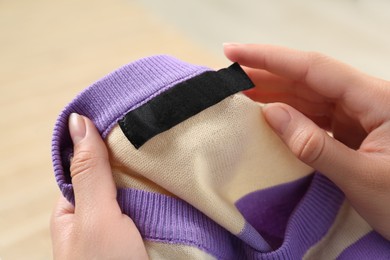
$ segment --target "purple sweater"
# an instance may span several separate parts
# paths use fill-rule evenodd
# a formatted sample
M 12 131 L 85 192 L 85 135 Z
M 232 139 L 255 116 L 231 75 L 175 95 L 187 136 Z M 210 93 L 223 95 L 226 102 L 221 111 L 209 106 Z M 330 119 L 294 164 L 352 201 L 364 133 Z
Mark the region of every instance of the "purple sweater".
M 168 56 L 152 56 L 126 65 L 93 84 L 76 97 L 61 113 L 56 123 L 53 136 L 52 153 L 55 176 L 62 193 L 69 201 L 75 202 L 69 168 L 69 162 L 73 149 L 67 125 L 68 116 L 74 111 L 92 120 L 104 139 L 109 151 L 112 171 L 118 190 L 118 202 L 123 212 L 131 217 L 142 234 L 149 256 L 158 259 L 390 259 L 390 243 L 374 231 L 356 212 L 345 199 L 343 193 L 327 178 L 298 161 L 271 130 L 262 118 L 261 105 L 242 95 L 240 91 L 252 87 L 252 83 L 238 66 L 234 65 L 228 69 L 215 72 L 205 67 L 188 64 Z

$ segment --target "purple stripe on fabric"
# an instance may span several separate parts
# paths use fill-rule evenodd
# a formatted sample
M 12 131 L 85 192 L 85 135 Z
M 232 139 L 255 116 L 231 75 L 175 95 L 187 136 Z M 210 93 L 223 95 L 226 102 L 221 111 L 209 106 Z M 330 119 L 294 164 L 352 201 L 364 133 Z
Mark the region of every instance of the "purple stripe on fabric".
M 68 128 L 68 118 L 71 113 L 75 112 L 86 116 L 92 120 L 103 137 L 104 138 L 121 117 L 133 109 L 138 107 L 162 92 L 181 82 L 210 70 L 206 67 L 189 64 L 169 56 L 162 55 L 141 59 L 120 68 L 93 84 L 78 95 L 61 113 L 55 124 L 52 142 L 52 158 L 55 176 L 61 190 L 68 189 L 63 187 L 71 182 L 69 175 L 69 158 L 73 150 Z
M 387 240 L 374 231 L 372 231 L 347 248 L 339 255 L 337 259 L 342 260 L 353 260 L 351 259 L 367 260 L 376 259 L 374 260 L 390 259 L 390 241 Z
M 261 255 L 261 259 L 301 259 L 308 249 L 322 238 L 331 226 L 336 217 L 341 205 L 344 200 L 344 195 L 331 181 L 319 173 L 315 173 L 314 177 L 308 190 L 300 202 L 291 215 L 287 225 L 283 244 L 275 251 Z M 251 254 L 251 258 L 255 259 L 258 253 Z
M 273 249 L 279 248 L 283 241 L 286 226 L 292 212 L 306 192 L 310 184 L 313 174 L 295 181 L 279 185 L 262 190 L 253 192 L 247 195 L 236 202 L 236 206 L 251 226 L 261 234 Z
M 123 211 L 133 219 L 145 239 L 169 243 L 190 245 L 198 248 L 220 259 L 301 259 L 308 249 L 320 240 L 326 233 L 332 224 L 345 197 L 338 188 L 326 178 L 316 173 L 307 192 L 292 214 L 287 225 L 283 243 L 278 249 L 271 252 L 259 252 L 238 237 L 224 229 L 212 220 L 187 203 L 179 199 L 139 190 L 121 189 L 118 193 L 118 200 Z M 248 227 L 247 238 L 255 231 Z

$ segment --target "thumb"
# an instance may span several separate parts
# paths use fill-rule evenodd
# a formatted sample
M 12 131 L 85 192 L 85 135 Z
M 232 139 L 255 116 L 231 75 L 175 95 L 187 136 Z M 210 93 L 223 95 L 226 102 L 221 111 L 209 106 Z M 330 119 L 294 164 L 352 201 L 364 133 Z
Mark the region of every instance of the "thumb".
M 268 104 L 263 108 L 264 116 L 270 125 L 295 155 L 299 159 L 308 165 L 324 174 L 334 182 L 341 188 L 348 188 L 348 180 L 351 180 L 355 171 L 359 154 L 327 134 L 327 132 L 319 127 L 313 122 L 305 116 L 290 106 L 280 103 Z
M 94 125 L 88 118 L 72 113 L 69 118 L 69 129 L 74 147 L 74 153 L 70 169 L 75 198 L 75 214 L 81 211 L 94 212 L 101 210 L 109 210 L 110 206 L 119 207 L 116 201 L 116 190 L 108 158 L 108 153 L 105 145 L 100 135 Z

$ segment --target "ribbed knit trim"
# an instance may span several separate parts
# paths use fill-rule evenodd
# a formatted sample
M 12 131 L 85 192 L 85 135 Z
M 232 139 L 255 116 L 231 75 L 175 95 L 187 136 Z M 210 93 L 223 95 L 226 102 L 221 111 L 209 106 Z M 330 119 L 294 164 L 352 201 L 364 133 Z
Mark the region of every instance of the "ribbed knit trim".
M 118 194 L 118 200 L 123 211 L 131 217 L 139 229 L 144 239 L 168 243 L 175 243 L 195 246 L 220 259 L 301 259 L 306 252 L 324 236 L 333 222 L 344 199 L 344 195 L 335 185 L 322 175 L 317 173 L 314 177 L 312 183 L 304 197 L 291 216 L 286 229 L 285 239 L 281 247 L 274 251 L 266 253 L 260 252 L 245 244 L 235 235 L 230 233 L 203 214 L 184 201 L 164 195 L 131 189 L 119 189 Z
M 182 200 L 159 194 L 147 192 L 139 190 L 125 189 L 121 189 L 117 191 L 119 204 L 125 214 L 128 214 L 133 220 L 145 240 L 157 241 L 166 243 L 179 244 L 194 246 L 217 257 L 219 259 L 239 259 L 239 253 L 233 243 L 237 238 L 212 220 L 189 204 Z
M 69 158 L 73 151 L 72 144 L 68 129 L 68 118 L 72 111 L 85 116 L 93 121 L 103 138 L 104 138 L 121 117 L 130 111 L 140 106 L 162 92 L 183 81 L 210 70 L 206 67 L 193 65 L 181 61 L 172 57 L 163 55 L 141 59 L 120 68 L 98 81 L 82 92 L 62 111 L 55 125 L 52 142 L 52 158 L 56 178 L 62 192 L 68 191 L 67 187 L 71 182 L 69 175 Z M 72 196 L 66 197 L 71 200 Z
M 246 195 L 234 203 L 244 217 L 265 239 L 274 250 L 282 245 L 288 221 L 292 213 L 307 191 L 309 186 L 312 182 L 313 175 L 311 174 L 296 180 L 274 186 L 264 189 L 258 190 Z
M 284 241 L 281 247 L 273 253 L 269 255 L 282 253 L 280 254 L 288 256 L 286 259 L 297 259 L 302 257 L 308 249 L 319 241 L 327 232 L 334 221 L 341 206 L 344 200 L 344 194 L 329 180 L 324 176 L 317 172 L 313 179 L 311 186 L 294 212 L 288 223 Z
M 336 186 L 325 177 L 317 172 L 306 194 L 291 216 L 287 227 L 284 241 L 281 247 L 274 251 L 266 253 L 258 252 L 243 242 L 236 236 L 230 233 L 187 203 L 182 200 L 159 194 L 133 189 L 118 189 L 118 196 L 119 204 L 124 213 L 131 217 L 142 234 L 144 239 L 148 240 L 174 244 L 182 244 L 196 247 L 214 256 L 218 259 L 299 259 L 326 234 L 333 222 L 344 200 L 344 195 Z M 390 242 L 373 231 L 345 249 L 338 259 L 387 259 L 390 254 Z M 64 194 L 74 197 L 69 184 L 64 190 Z

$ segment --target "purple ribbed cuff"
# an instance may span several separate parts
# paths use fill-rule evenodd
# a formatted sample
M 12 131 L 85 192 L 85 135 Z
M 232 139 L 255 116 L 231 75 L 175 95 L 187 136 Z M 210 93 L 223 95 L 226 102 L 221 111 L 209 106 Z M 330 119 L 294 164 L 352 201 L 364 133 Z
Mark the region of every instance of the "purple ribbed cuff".
M 232 234 L 186 202 L 179 199 L 159 194 L 133 189 L 118 189 L 118 195 L 119 204 L 124 213 L 132 218 L 145 239 L 176 244 L 183 244 L 197 247 L 219 259 L 302 259 L 307 250 L 324 236 L 333 222 L 344 199 L 343 193 L 330 181 L 320 174 L 316 173 L 306 194 L 291 215 L 286 229 L 285 238 L 282 245 L 278 249 L 271 252 L 261 252 L 255 249 L 240 239 L 242 234 Z M 283 186 L 274 186 L 275 192 L 279 189 L 283 189 Z
M 198 75 L 211 69 L 202 66 L 198 66 L 187 63 L 166 55 L 154 56 L 138 60 L 122 67 L 93 84 L 78 95 L 61 113 L 55 125 L 52 142 L 52 157 L 55 175 L 57 181 L 66 198 L 71 201 L 73 200 L 73 191 L 68 191 L 71 184 L 69 169 L 69 158 L 73 151 L 73 147 L 68 129 L 68 118 L 70 114 L 74 112 L 87 117 L 93 121 L 98 130 L 104 138 L 121 117 L 130 111 L 140 106 L 162 92 L 181 82 Z

